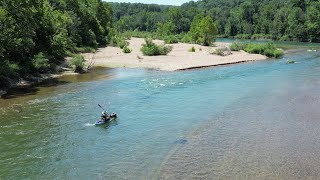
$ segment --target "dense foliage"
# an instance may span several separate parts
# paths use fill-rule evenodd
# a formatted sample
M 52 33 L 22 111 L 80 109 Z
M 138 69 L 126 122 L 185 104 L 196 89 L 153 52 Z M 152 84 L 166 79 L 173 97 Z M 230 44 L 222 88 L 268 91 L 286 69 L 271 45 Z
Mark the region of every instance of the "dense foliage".
M 100 0 L 59 0 L 55 1 L 49 0 L 30 0 L 26 1 L 18 0 L 0 0 L 0 88 L 9 85 L 11 79 L 17 79 L 20 77 L 24 77 L 29 74 L 44 73 L 54 69 L 64 58 L 68 54 L 88 49 L 91 50 L 107 43 L 113 16 L 112 9 L 110 5 Z M 84 47 L 92 47 L 90 48 L 82 48 Z
M 135 4 L 125 3 L 113 3 L 114 11 L 114 16 L 116 20 L 116 27 L 120 32 L 137 30 L 141 31 L 156 32 L 160 35 L 171 35 L 192 32 L 183 39 L 193 42 L 198 35 L 194 30 L 200 27 L 193 24 L 198 25 L 201 17 L 210 16 L 217 28 L 218 34 L 225 37 L 250 38 L 256 39 L 267 38 L 277 40 L 294 40 L 303 41 L 320 42 L 320 0 L 239 0 L 200 0 L 196 2 L 191 1 L 179 7 L 154 5 Z

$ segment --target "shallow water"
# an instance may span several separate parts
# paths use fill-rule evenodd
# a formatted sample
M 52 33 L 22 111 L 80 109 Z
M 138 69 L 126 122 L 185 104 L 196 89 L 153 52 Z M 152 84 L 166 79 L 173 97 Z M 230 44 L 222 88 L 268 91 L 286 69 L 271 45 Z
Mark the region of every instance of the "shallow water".
M 320 114 L 318 110 L 320 103 L 320 58 L 319 51 L 313 52 L 301 50 L 287 56 L 280 60 L 271 60 L 197 70 L 178 72 L 164 72 L 139 69 L 124 69 L 102 70 L 103 77 L 90 81 L 76 80 L 71 83 L 65 78 L 63 83 L 57 86 L 39 88 L 33 95 L 9 99 L 0 100 L 0 179 L 12 178 L 17 179 L 29 178 L 36 179 L 159 179 L 211 179 L 215 178 L 262 179 L 302 179 L 319 177 L 320 173 Z M 118 119 L 106 125 L 97 127 L 93 125 L 102 111 L 97 105 L 97 103 L 118 114 Z M 298 61 L 294 64 L 285 64 L 288 58 Z

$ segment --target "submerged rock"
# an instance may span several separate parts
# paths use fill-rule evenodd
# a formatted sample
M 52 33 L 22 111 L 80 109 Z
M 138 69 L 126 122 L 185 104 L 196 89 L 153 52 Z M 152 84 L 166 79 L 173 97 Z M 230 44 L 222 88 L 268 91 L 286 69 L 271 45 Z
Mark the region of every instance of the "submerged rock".
M 186 144 L 188 142 L 187 139 L 178 139 L 174 141 L 174 144 Z
M 292 64 L 296 62 L 293 60 L 289 60 L 288 59 L 287 64 Z

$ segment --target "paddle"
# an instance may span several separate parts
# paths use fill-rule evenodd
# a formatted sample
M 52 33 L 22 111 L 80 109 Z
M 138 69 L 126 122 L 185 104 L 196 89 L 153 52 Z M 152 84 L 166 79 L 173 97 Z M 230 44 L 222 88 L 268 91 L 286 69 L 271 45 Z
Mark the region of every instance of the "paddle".
M 105 111 L 105 110 L 99 103 L 98 105 L 99 107 Z

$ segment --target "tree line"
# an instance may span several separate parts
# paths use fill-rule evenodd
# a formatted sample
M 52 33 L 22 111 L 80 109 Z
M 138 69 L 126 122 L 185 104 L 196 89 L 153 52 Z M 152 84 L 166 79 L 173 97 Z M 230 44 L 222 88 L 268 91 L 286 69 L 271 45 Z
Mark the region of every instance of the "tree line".
M 195 2 L 191 1 L 180 6 L 181 7 L 171 6 L 151 5 L 124 3 L 111 3 L 114 8 L 115 27 L 120 31 L 131 31 L 136 30 L 140 31 L 155 32 L 160 29 L 166 33 L 176 34 L 187 33 L 192 29 L 192 23 L 195 18 L 200 15 L 205 16 L 210 16 L 214 23 L 217 27 L 219 35 L 225 37 L 250 38 L 266 38 L 276 40 L 292 40 L 310 42 L 320 42 L 320 0 L 202 0 Z

